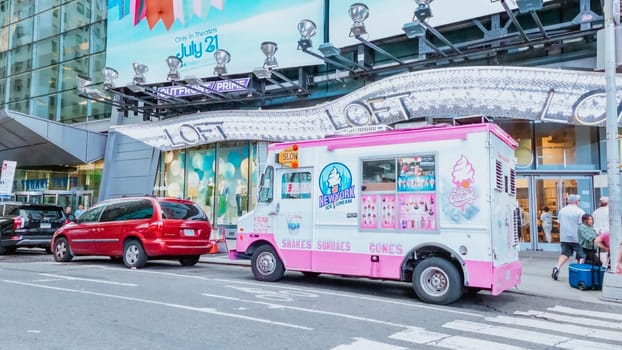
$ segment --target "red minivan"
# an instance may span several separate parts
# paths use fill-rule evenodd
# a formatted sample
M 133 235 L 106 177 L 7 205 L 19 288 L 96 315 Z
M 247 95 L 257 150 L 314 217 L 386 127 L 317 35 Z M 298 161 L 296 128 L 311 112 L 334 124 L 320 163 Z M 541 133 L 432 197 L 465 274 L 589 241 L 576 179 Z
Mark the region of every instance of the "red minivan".
M 90 255 L 109 256 L 113 259 L 122 258 L 125 265 L 129 268 L 142 268 L 149 259 L 175 259 L 185 266 L 192 266 L 199 261 L 200 255 L 209 253 L 212 247 L 210 239 L 211 225 L 204 211 L 192 201 L 172 198 L 144 196 L 142 197 L 126 197 L 103 201 L 85 211 L 75 222 L 66 225 L 56 231 L 52 239 L 52 247 L 54 258 L 57 262 L 66 262 L 79 255 Z

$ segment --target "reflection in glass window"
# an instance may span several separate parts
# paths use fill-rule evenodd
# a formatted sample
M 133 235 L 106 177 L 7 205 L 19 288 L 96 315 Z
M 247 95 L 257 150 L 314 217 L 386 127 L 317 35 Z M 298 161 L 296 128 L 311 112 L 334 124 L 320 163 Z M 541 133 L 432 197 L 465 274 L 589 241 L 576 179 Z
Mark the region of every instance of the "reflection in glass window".
M 258 202 L 271 202 L 273 198 L 273 187 L 274 171 L 274 167 L 268 166 L 265 171 L 262 175 L 260 181 L 260 189 Z
M 0 0 L 0 27 L 5 26 L 9 23 L 9 1 L 7 0 L 4 1 Z M 0 31 L 0 35 L 2 33 L 1 29 Z M 2 50 L 2 48 L 0 45 L 0 50 Z M 0 36 L 3 37 L 5 36 Z
M 89 27 L 85 26 L 71 31 L 63 34 L 63 53 L 62 60 L 68 60 L 83 56 L 89 54 Z
M 293 172 L 291 173 L 285 173 L 282 175 L 281 184 L 282 191 L 281 198 L 294 199 L 307 198 L 311 198 L 311 172 Z
M 396 175 L 396 162 L 395 158 L 390 158 L 390 159 L 363 161 L 362 165 L 363 177 L 363 191 L 395 191 Z
M 517 162 L 516 167 L 519 169 L 532 169 L 534 164 L 534 159 L 532 143 L 534 129 L 531 121 L 523 120 L 501 120 L 496 122 L 500 126 L 517 141 L 519 145 L 515 151 L 516 160 Z
M 60 8 L 55 8 L 50 10 L 46 11 L 35 16 L 35 30 L 34 28 L 35 36 L 35 41 L 53 35 L 57 35 L 60 31 Z
M 12 60 L 11 70 L 11 74 L 17 74 L 25 72 L 32 69 L 32 44 L 21 46 L 16 48 L 10 52 Z
M 78 96 L 75 91 L 68 91 L 61 94 L 61 121 L 64 122 L 71 123 L 82 122 L 86 120 L 87 100 L 82 97 Z
M 57 88 L 58 72 L 58 66 L 56 65 L 51 67 L 50 67 L 33 71 L 33 96 L 38 96 L 56 92 Z
M 535 131 L 536 149 L 536 165 L 538 169 L 558 169 L 562 168 L 579 169 L 597 169 L 599 163 L 598 152 L 598 139 L 597 128 L 586 126 L 560 125 L 556 123 L 547 124 L 543 123 L 538 126 Z
M 54 93 L 54 95 L 48 95 L 36 97 L 30 99 L 30 113 L 34 115 L 45 119 L 52 120 L 57 120 L 56 115 L 57 97 Z
M 90 26 L 91 34 L 90 42 L 91 44 L 91 52 L 95 53 L 96 52 L 104 51 L 106 47 L 106 31 L 105 22 L 101 21 Z
M 61 90 L 74 90 L 76 86 L 76 76 L 81 74 L 84 75 L 89 76 L 88 63 L 88 57 L 70 61 L 62 64 L 61 72 L 62 76 L 61 77 L 62 81 Z
M 59 35 L 54 37 L 37 42 L 34 45 L 34 64 L 33 68 L 43 67 L 58 63 L 59 57 L 59 43 L 60 39 Z
M 36 0 L 13 0 L 13 18 L 21 19 L 32 15 L 34 11 L 35 5 Z
M 10 85 L 9 91 L 10 95 L 9 96 L 9 101 L 14 101 L 26 99 L 30 96 L 30 76 L 32 75 L 28 74 L 23 74 L 11 77 L 9 87 Z
M 84 26 L 90 23 L 91 11 L 90 4 L 90 0 L 75 0 L 66 4 L 63 16 L 64 26 L 64 30 L 69 30 L 80 27 Z
M 9 26 L 5 26 L 5 27 L 0 26 L 0 52 L 7 51 L 8 49 L 8 40 L 9 30 Z
M 12 35 L 12 49 L 32 42 L 33 36 L 33 22 L 32 18 L 27 18 L 21 21 L 16 23 L 11 26 L 12 30 L 11 29 Z

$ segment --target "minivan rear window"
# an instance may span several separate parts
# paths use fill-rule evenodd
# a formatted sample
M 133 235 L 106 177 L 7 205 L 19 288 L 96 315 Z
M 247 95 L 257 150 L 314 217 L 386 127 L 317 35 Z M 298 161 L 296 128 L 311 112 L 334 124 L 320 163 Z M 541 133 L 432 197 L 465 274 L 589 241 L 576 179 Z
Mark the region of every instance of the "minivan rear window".
M 52 209 L 44 207 L 30 207 L 24 208 L 18 210 L 14 210 L 13 215 L 18 215 L 22 217 L 34 220 L 42 220 L 46 219 L 51 220 L 55 220 L 62 219 L 63 215 L 62 210 L 58 209 Z
M 160 206 L 162 210 L 162 215 L 164 219 L 192 220 L 207 221 L 208 219 L 206 215 L 202 209 L 195 204 L 191 203 L 178 202 L 172 201 L 159 201 Z

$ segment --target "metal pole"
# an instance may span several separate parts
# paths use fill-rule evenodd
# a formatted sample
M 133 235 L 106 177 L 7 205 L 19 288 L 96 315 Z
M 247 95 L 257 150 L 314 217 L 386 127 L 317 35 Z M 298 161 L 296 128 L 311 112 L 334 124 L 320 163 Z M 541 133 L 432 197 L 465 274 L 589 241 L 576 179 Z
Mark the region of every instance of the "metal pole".
M 622 276 L 615 273 L 617 256 L 619 249 L 622 218 L 620 208 L 621 204 L 620 195 L 620 178 L 619 167 L 620 163 L 618 133 L 617 116 L 616 79 L 615 35 L 614 0 L 605 0 L 604 16 L 605 28 L 605 63 L 606 89 L 606 141 L 608 190 L 611 200 L 609 204 L 609 212 L 611 272 L 605 273 L 605 278 L 603 282 L 602 298 L 608 300 L 622 301 Z M 619 6 L 615 11 L 619 19 Z

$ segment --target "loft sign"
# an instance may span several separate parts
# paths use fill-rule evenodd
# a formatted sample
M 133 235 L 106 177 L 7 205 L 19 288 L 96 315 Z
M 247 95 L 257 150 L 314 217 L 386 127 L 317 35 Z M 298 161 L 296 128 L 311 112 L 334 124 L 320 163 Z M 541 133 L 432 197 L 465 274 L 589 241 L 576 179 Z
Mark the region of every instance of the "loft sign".
M 164 96 L 183 97 L 217 92 L 220 93 L 228 92 L 245 91 L 249 84 L 251 78 L 236 78 L 238 79 L 222 80 L 206 82 L 200 85 L 193 85 L 191 84 L 187 85 L 165 86 L 157 88 L 158 93 Z
M 203 144 L 213 141 L 226 139 L 226 136 L 222 127 L 222 122 L 196 122 L 194 123 L 188 123 L 178 124 L 163 128 L 163 132 L 170 145 L 171 148 L 176 148 L 185 147 Z

